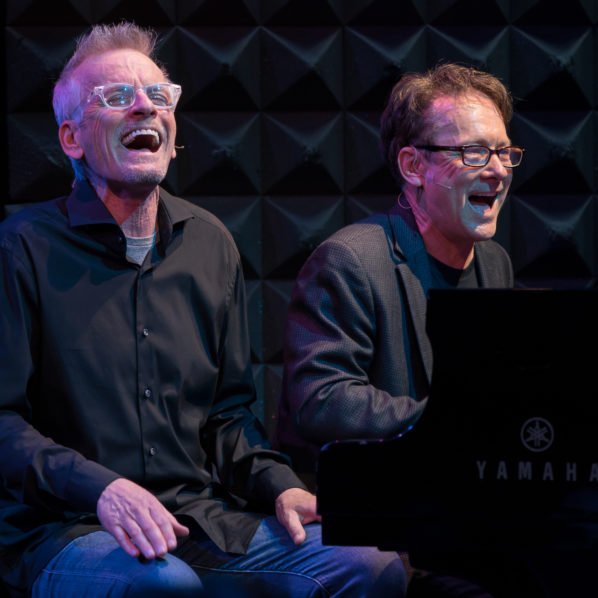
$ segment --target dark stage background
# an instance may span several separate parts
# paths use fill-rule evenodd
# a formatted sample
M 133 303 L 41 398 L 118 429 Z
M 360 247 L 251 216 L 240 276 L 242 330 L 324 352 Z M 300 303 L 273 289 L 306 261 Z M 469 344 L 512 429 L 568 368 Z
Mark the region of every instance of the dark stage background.
M 51 109 L 51 85 L 74 47 L 73 39 L 92 24 L 126 18 L 158 29 L 164 37 L 159 52 L 173 79 L 184 87 L 178 110 L 178 144 L 186 146 L 172 165 L 164 187 L 216 213 L 232 231 L 242 255 L 247 285 L 253 355 L 259 400 L 255 410 L 272 432 L 280 383 L 285 312 L 297 271 L 316 244 L 344 225 L 393 204 L 396 190 L 378 152 L 378 118 L 391 87 L 404 71 L 421 70 L 443 59 L 471 64 L 499 75 L 514 93 L 517 113 L 509 131 L 514 142 L 528 149 L 522 166 L 516 170 L 511 195 L 501 217 L 497 239 L 511 253 L 519 286 L 591 287 L 597 274 L 598 113 L 597 40 L 598 0 L 241 0 L 6 0 L 3 31 L 5 46 L 4 138 L 8 149 L 0 218 L 27 204 L 67 193 L 71 183 L 70 167 L 60 150 Z

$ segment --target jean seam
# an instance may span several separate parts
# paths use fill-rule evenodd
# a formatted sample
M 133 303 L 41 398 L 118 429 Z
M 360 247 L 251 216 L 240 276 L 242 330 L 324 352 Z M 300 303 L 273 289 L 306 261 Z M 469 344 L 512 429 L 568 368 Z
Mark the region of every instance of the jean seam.
M 117 581 L 126 585 L 130 585 L 131 580 L 120 575 L 109 572 L 104 572 L 98 573 L 98 570 L 91 570 L 90 572 L 66 571 L 59 571 L 45 568 L 40 572 L 52 576 L 63 576 L 85 578 L 97 578 Z

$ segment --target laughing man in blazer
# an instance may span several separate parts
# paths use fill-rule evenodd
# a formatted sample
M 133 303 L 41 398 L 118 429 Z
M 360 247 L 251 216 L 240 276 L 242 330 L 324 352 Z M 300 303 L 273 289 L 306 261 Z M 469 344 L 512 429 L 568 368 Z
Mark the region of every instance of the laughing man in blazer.
M 406 74 L 393 89 L 381 120 L 381 145 L 390 169 L 402 189 L 394 207 L 387 213 L 374 216 L 338 231 L 315 250 L 300 272 L 290 304 L 285 339 L 285 361 L 277 438 L 278 445 L 292 457 L 296 468 L 308 474 L 314 471 L 318 450 L 326 442 L 343 439 L 388 438 L 400 433 L 417 420 L 426 405 L 431 376 L 431 346 L 425 330 L 426 297 L 432 287 L 508 287 L 513 285 L 512 265 L 504 249 L 491 239 L 496 231 L 497 219 L 511 183 L 513 168 L 520 164 L 524 151 L 511 143 L 506 128 L 512 116 L 512 98 L 502 83 L 490 74 L 455 64 L 443 64 L 425 73 Z

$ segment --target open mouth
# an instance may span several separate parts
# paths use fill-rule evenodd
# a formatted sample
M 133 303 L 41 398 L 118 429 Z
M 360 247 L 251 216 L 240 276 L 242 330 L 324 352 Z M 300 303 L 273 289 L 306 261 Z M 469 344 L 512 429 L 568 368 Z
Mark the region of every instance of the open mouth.
M 160 136 L 158 132 L 152 129 L 137 129 L 130 132 L 121 139 L 121 143 L 128 149 L 137 151 L 144 150 L 148 150 L 152 152 L 156 152 L 160 148 L 161 142 Z
M 478 208 L 484 209 L 487 207 L 492 207 L 497 197 L 497 194 L 487 195 L 479 195 L 473 194 L 468 196 L 468 200 L 471 205 Z

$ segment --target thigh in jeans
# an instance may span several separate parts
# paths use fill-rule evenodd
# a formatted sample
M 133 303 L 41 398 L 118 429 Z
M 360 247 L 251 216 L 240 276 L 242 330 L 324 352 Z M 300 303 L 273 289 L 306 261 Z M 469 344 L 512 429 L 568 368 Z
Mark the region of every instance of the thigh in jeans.
M 365 547 L 323 546 L 321 540 L 321 526 L 317 524 L 306 525 L 307 539 L 299 546 L 295 546 L 285 529 L 279 524 L 275 517 L 267 517 L 259 527 L 245 555 L 233 555 L 222 552 L 200 531 L 185 539 L 180 548 L 174 554 L 191 565 L 201 579 L 210 595 L 231 597 L 288 598 L 330 598 L 336 596 L 347 598 L 401 598 L 405 593 L 406 575 L 398 554 Z
M 100 531 L 77 538 L 70 543 L 46 565 L 35 581 L 32 592 L 32 598 L 166 598 L 175 597 L 195 598 L 203 596 L 202 583 L 190 567 L 172 555 L 147 561 L 131 557 L 122 550 L 112 536 L 106 532 Z

